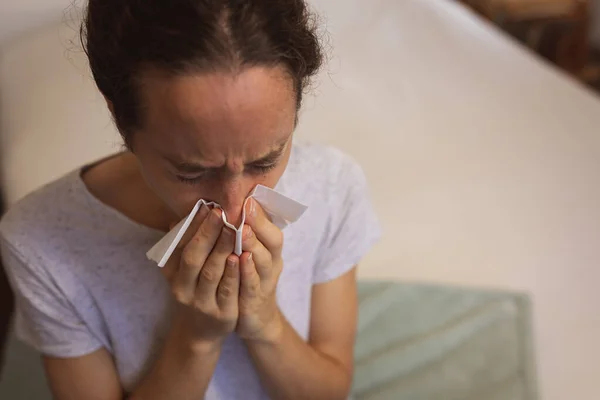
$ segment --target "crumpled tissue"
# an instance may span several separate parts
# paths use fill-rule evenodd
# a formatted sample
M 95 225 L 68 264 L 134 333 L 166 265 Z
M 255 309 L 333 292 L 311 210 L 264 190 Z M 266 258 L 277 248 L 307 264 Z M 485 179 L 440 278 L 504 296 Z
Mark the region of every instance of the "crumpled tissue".
M 244 206 L 242 210 L 242 219 L 240 224 L 237 228 L 232 224 L 228 222 L 225 212 L 222 213 L 223 221 L 226 226 L 236 232 L 236 237 L 234 253 L 239 256 L 242 254 L 242 231 L 245 221 L 245 209 L 248 199 L 252 198 L 260 204 L 271 220 L 278 228 L 283 229 L 288 225 L 296 221 L 303 215 L 308 207 L 274 190 L 258 184 L 244 202 Z M 157 263 L 160 268 L 164 267 L 166 263 L 178 245 L 202 205 L 222 209 L 219 204 L 200 199 L 195 205 L 190 214 L 181 221 L 147 252 L 146 255 L 149 259 Z

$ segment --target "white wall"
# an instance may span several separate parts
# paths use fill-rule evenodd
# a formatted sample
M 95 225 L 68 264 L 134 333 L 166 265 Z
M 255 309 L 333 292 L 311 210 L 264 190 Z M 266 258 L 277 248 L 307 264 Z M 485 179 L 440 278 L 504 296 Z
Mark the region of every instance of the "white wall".
M 20 34 L 45 24 L 59 20 L 65 14 L 69 8 L 73 9 L 75 4 L 82 4 L 82 0 L 2 0 L 0 3 L 0 46 L 16 37 Z
M 316 88 L 319 98 L 308 98 L 298 135 L 335 144 L 353 155 L 363 164 L 373 189 L 374 202 L 385 229 L 385 237 L 363 264 L 362 276 L 494 287 L 528 291 L 534 300 L 540 376 L 545 400 L 590 399 L 598 398 L 598 361 L 600 357 L 600 290 L 600 189 L 597 184 L 600 167 L 600 101 L 591 93 L 496 35 L 449 2 L 437 0 L 374 0 L 368 9 L 358 0 L 318 0 L 319 6 L 325 12 L 336 50 L 329 68 Z M 55 29 L 46 29 L 5 49 L 0 67 L 0 88 L 4 177 L 11 202 L 38 185 L 92 159 L 115 150 L 118 140 L 99 95 L 95 92 L 78 55 L 73 64 L 65 58 L 64 37 L 74 33 L 62 31 L 63 44 Z
M 0 54 L 0 149 L 9 149 L 0 154 L 2 183 L 8 202 L 11 203 L 39 185 L 59 176 L 78 165 L 119 149 L 120 142 L 111 122 L 102 98 L 93 85 L 82 53 L 72 42 L 77 40 L 76 32 L 71 24 L 45 28 L 6 46 Z

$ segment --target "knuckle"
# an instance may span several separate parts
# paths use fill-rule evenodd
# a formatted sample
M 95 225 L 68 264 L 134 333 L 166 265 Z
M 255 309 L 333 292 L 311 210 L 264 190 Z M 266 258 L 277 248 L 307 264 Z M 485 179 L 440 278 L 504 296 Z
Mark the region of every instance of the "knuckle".
M 199 227 L 197 235 L 193 238 L 196 242 L 200 242 L 213 237 L 215 233 L 223 224 L 222 220 L 218 213 L 214 209 Z
M 232 297 L 234 294 L 234 289 L 232 286 L 228 285 L 222 285 L 219 289 L 219 296 L 226 299 Z
M 218 281 L 219 277 L 218 275 L 212 268 L 205 266 L 201 271 L 201 279 L 209 283 L 215 283 Z
M 259 291 L 259 286 L 258 282 L 254 281 L 253 282 L 249 282 L 247 286 L 247 292 L 248 296 L 255 297 Z
M 197 233 L 192 239 L 193 242 L 198 243 L 202 242 L 206 240 L 211 237 L 212 228 L 210 224 L 208 223 L 203 223 L 198 230 Z
M 196 255 L 196 252 L 191 249 L 187 246 L 183 251 L 181 257 L 182 264 L 183 266 L 188 268 L 192 268 L 197 266 L 198 259 Z
M 199 228 L 198 226 L 193 227 L 195 226 L 192 225 L 184 234 L 182 238 L 176 247 L 176 250 L 179 251 L 183 250 L 194 237 Z

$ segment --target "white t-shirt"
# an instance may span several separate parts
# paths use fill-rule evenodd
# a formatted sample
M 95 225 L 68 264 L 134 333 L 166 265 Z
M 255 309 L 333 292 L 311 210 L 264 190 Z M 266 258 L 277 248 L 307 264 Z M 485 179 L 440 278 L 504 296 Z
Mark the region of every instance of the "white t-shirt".
M 166 334 L 173 304 L 168 285 L 156 264 L 146 259 L 145 252 L 165 234 L 136 223 L 93 197 L 84 184 L 79 169 L 27 196 L 11 209 L 0 222 L 0 249 L 3 261 L 16 296 L 16 330 L 18 337 L 44 354 L 57 357 L 76 357 L 88 354 L 104 347 L 114 358 L 121 382 L 126 392 L 133 390 L 152 364 Z M 283 269 L 277 289 L 278 302 L 284 315 L 303 338 L 307 339 L 310 317 L 311 289 L 313 285 L 337 278 L 355 266 L 379 237 L 379 226 L 370 202 L 364 174 L 358 165 L 339 151 L 322 145 L 294 145 L 288 167 L 275 189 L 309 206 L 302 218 L 284 230 Z M 241 339 L 232 334 L 226 340 L 214 375 L 206 395 L 207 400 L 268 399 Z

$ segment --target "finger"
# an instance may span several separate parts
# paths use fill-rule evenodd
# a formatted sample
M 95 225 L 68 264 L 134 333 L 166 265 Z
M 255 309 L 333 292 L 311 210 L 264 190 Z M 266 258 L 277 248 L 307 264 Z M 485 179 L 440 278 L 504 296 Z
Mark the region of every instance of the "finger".
M 260 242 L 250 226 L 244 225 L 243 231 L 242 250 L 251 254 L 252 254 L 252 258 L 261 281 L 268 280 L 272 278 L 274 271 L 273 257 L 269 250 Z
M 256 270 L 252 254 L 250 253 L 243 253 L 240 259 L 240 300 L 246 301 L 250 301 L 260 296 L 260 278 Z
M 180 241 L 177 247 L 180 248 L 184 248 L 189 242 L 193 236 L 197 233 L 201 226 L 204 221 L 211 211 L 211 207 L 204 204 L 202 204 L 196 215 Z
M 234 255 L 230 255 L 226 260 L 225 270 L 217 291 L 217 304 L 224 314 L 232 314 L 237 312 L 238 304 L 238 299 L 240 283 L 239 256 Z
M 184 237 L 180 241 L 174 251 L 161 271 L 168 281 L 172 282 L 174 276 L 179 268 L 182 252 L 182 250 L 189 241 L 196 231 L 197 232 L 201 224 L 209 213 L 210 208 L 202 203 L 201 206 L 189 227 L 186 231 Z M 173 222 L 170 226 L 169 230 L 172 230 L 177 224 L 177 222 Z
M 267 248 L 274 258 L 280 257 L 283 244 L 283 232 L 271 222 L 267 215 L 255 199 L 250 198 L 246 206 L 246 218 L 245 223 L 251 227 L 260 242 Z
M 194 295 L 198 280 L 198 276 L 214 246 L 224 225 L 221 216 L 221 210 L 211 210 L 205 218 L 199 228 L 182 251 L 179 267 L 174 277 L 173 283 L 177 289 L 183 290 L 189 295 Z
M 235 236 L 235 232 L 229 228 L 223 227 L 217 243 L 210 253 L 200 272 L 198 279 L 196 291 L 196 299 L 204 304 L 213 304 L 216 302 L 217 290 L 223 275 L 227 258 L 232 254 L 234 248 Z

